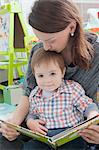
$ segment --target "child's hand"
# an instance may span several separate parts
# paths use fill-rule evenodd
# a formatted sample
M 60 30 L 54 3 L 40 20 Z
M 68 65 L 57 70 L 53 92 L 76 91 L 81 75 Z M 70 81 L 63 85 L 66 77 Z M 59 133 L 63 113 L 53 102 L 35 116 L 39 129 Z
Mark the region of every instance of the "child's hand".
M 27 124 L 28 128 L 36 133 L 38 133 L 46 135 L 48 131 L 48 129 L 44 126 L 46 122 L 45 122 L 42 120 L 38 119 L 34 120 L 30 118 L 30 119 L 27 120 Z

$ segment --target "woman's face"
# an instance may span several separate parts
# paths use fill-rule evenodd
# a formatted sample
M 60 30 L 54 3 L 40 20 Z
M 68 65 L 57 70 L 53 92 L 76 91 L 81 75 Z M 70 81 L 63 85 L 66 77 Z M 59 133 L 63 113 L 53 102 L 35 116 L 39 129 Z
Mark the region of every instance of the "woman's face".
M 62 31 L 55 33 L 47 33 L 41 32 L 35 29 L 33 29 L 34 32 L 37 37 L 43 44 L 45 50 L 48 51 L 46 50 L 55 51 L 59 53 L 60 52 L 62 52 L 62 51 L 66 46 L 68 42 L 70 36 L 71 30 L 70 26 L 68 24 L 68 27 Z

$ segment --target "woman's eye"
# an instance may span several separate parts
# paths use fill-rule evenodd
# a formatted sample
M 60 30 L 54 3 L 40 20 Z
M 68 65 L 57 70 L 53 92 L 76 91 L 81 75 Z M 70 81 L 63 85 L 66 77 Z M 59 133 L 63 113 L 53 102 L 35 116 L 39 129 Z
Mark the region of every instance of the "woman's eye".
M 38 75 L 39 78 L 43 78 L 43 75 Z

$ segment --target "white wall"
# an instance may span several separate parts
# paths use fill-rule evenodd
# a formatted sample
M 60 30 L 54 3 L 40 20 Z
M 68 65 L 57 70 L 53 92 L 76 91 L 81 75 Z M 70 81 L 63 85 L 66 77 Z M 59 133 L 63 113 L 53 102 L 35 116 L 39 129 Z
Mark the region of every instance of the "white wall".
M 71 0 L 74 2 L 78 5 L 80 13 L 82 17 L 85 22 L 88 20 L 87 10 L 90 8 L 96 8 L 97 9 L 98 8 L 99 10 L 99 0 Z
M 27 23 L 27 27 L 30 34 L 34 33 L 33 32 L 32 29 L 28 24 L 28 16 L 31 11 L 31 7 L 33 6 L 35 0 L 19 0 L 19 2 L 22 8 L 24 19 Z
M 33 33 L 32 29 L 31 28 L 28 24 L 28 16 L 31 10 L 31 6 L 32 7 L 35 0 L 0 0 L 0 6 L 10 2 L 13 1 L 18 1 L 19 2 L 22 9 L 25 22 L 27 22 L 27 26 L 30 33 L 30 34 Z

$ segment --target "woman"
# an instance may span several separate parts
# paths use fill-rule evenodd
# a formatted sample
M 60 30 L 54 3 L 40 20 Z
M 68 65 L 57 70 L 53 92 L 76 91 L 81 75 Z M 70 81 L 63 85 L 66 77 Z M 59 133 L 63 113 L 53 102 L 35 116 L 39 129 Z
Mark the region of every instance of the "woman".
M 33 28 L 33 30 L 36 35 L 41 42 L 34 46 L 31 52 L 28 68 L 27 75 L 27 86 L 25 89 L 25 94 L 23 98 L 14 115 L 10 121 L 17 124 L 21 124 L 24 119 L 25 115 L 27 114 L 29 105 L 28 101 L 28 97 L 30 93 L 30 92 L 36 85 L 35 79 L 32 74 L 30 63 L 31 63 L 31 58 L 33 54 L 34 51 L 39 48 L 42 47 L 46 50 L 54 51 L 55 49 L 58 53 L 62 53 L 64 59 L 68 65 L 68 67 L 66 77 L 68 79 L 72 79 L 78 82 L 82 85 L 85 90 L 87 95 L 92 98 L 96 103 L 96 94 L 98 85 L 99 75 L 99 47 L 98 38 L 96 35 L 92 34 L 85 34 L 83 30 L 81 18 L 77 9 L 72 3 L 67 0 L 37 0 L 35 3 L 29 16 L 29 23 Z M 90 127 L 82 131 L 81 135 L 86 141 L 90 143 L 99 144 L 99 126 L 97 125 L 91 125 Z M 15 131 L 12 132 L 10 129 L 3 125 L 1 130 L 3 134 L 7 139 L 11 140 L 15 139 L 18 133 Z

